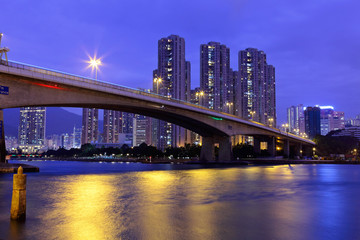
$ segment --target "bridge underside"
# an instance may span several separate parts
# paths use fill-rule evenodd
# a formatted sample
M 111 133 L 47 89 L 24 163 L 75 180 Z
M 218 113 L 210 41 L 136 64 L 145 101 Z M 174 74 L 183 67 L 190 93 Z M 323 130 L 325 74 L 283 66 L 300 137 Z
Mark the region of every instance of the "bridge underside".
M 170 122 L 190 130 L 197 133 L 203 137 L 205 143 L 202 151 L 201 158 L 204 161 L 210 161 L 214 159 L 213 148 L 214 143 L 218 143 L 220 147 L 219 154 L 219 159 L 227 161 L 231 161 L 231 149 L 230 136 L 235 135 L 266 135 L 270 133 L 260 127 L 249 126 L 247 123 L 233 121 L 226 118 L 215 117 L 210 110 L 201 110 L 174 106 L 171 101 L 164 98 L 147 100 L 135 94 L 116 94 L 88 88 L 85 86 L 82 87 L 31 78 L 0 73 L 0 85 L 9 87 L 9 95 L 0 95 L 0 109 L 21 107 L 42 106 L 77 107 L 94 108 L 115 110 L 139 114 Z

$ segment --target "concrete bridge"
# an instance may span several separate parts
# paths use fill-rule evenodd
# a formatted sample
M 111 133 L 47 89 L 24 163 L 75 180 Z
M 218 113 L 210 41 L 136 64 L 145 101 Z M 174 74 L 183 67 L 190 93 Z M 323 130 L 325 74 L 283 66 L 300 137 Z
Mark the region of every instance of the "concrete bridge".
M 4 161 L 5 146 L 2 109 L 11 108 L 37 106 L 79 107 L 90 108 L 108 109 L 140 114 L 173 123 L 200 134 L 203 138 L 200 161 L 215 161 L 214 144 L 219 143 L 219 160 L 224 161 L 231 161 L 232 155 L 231 136 L 238 135 L 249 135 L 254 136 L 254 150 L 260 152 L 260 142 L 266 142 L 270 155 L 275 156 L 277 141 L 282 141 L 284 146 L 284 154 L 289 155 L 291 154 L 301 156 L 303 147 L 312 147 L 315 143 L 307 139 L 302 138 L 259 123 L 242 119 L 233 115 L 212 110 L 186 102 L 126 87 L 69 74 L 14 62 L 7 62 L 0 60 L 0 126 L 2 132 L 0 142 L 1 157 L 0 162 Z

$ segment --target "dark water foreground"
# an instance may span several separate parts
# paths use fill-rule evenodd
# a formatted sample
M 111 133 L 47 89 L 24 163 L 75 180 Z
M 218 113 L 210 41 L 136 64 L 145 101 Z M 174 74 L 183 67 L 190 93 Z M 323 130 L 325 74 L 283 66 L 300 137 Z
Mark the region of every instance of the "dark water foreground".
M 360 165 L 313 165 L 245 166 L 229 168 L 203 168 L 199 165 L 148 165 L 137 163 L 110 163 L 48 162 L 31 162 L 31 164 L 40 167 L 41 173 L 28 173 L 27 204 L 27 221 L 23 223 L 11 223 L 9 219 L 11 195 L 12 174 L 0 174 L 0 239 L 195 239 L 360 239 Z

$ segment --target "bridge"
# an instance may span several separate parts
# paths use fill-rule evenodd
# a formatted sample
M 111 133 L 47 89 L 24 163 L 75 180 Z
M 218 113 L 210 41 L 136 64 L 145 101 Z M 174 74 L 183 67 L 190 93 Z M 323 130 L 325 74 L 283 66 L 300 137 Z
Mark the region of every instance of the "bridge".
M 276 150 L 276 142 L 283 141 L 284 153 L 287 157 L 291 154 L 301 156 L 304 148 L 308 149 L 315 145 L 313 141 L 255 122 L 242 119 L 233 115 L 216 111 L 197 105 L 147 92 L 110 83 L 24 64 L 11 61 L 6 62 L 0 59 L 0 126 L 1 130 L 0 149 L 1 156 L 0 162 L 5 161 L 5 144 L 3 122 L 3 109 L 10 108 L 42 106 L 49 107 L 69 107 L 94 108 L 115 110 L 144 115 L 173 123 L 197 133 L 203 137 L 200 161 L 215 161 L 214 145 L 219 144 L 219 160 L 224 161 L 231 161 L 232 157 L 231 136 L 240 135 L 254 136 L 254 146 L 255 152 L 260 152 L 260 142 L 267 142 L 267 149 L 271 156 L 275 156 Z

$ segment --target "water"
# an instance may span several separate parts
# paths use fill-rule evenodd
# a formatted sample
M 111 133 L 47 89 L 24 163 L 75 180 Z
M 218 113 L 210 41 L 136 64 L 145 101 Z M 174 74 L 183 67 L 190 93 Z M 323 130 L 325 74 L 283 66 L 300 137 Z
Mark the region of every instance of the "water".
M 315 165 L 245 166 L 229 168 L 204 168 L 194 165 L 148 165 L 136 163 L 92 163 L 70 162 L 34 162 L 30 163 L 40 167 L 41 173 L 28 173 L 27 198 L 27 219 L 25 223 L 10 222 L 9 218 L 11 197 L 12 174 L 0 174 L 0 239 L 195 239 L 330 239 L 360 239 L 360 211 L 358 205 L 360 194 L 360 165 Z

